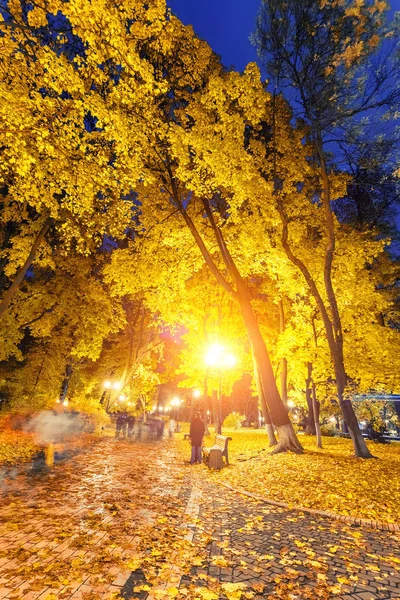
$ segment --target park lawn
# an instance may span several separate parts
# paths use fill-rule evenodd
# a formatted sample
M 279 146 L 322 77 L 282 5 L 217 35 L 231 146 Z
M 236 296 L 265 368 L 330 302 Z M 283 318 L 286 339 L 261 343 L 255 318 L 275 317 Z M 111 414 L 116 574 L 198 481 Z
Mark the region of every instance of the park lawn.
M 229 444 L 230 466 L 218 472 L 207 472 L 213 478 L 224 482 L 240 490 L 245 490 L 272 500 L 300 506 L 389 523 L 400 523 L 400 443 L 382 444 L 369 443 L 369 447 L 376 459 L 365 460 L 352 458 L 352 445 L 350 440 L 341 438 L 323 437 L 323 449 L 316 449 L 315 438 L 311 436 L 299 436 L 305 451 L 303 455 L 287 453 L 270 456 L 265 432 L 258 430 L 243 430 L 223 430 L 223 434 L 231 436 L 232 440 Z M 211 446 L 213 439 L 213 435 L 205 439 L 205 445 Z M 188 456 L 187 442 L 181 444 Z

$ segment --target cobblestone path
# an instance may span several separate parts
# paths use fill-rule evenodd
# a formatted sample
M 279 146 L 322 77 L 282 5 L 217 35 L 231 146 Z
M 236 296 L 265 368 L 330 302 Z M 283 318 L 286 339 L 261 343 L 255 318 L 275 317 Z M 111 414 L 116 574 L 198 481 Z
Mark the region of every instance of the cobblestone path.
M 277 598 L 286 591 L 289 597 L 318 599 L 320 591 L 340 583 L 341 593 L 332 592 L 332 598 L 347 600 L 400 599 L 400 534 L 369 529 L 321 517 L 317 517 L 268 505 L 222 488 L 216 491 L 215 487 L 196 473 L 196 484 L 201 490 L 200 526 L 193 541 L 202 536 L 213 537 L 209 550 L 209 562 L 207 568 L 192 570 L 191 579 L 202 573 L 228 582 L 244 582 L 254 589 L 262 590 L 259 598 Z
M 256 594 L 254 598 L 339 598 L 343 600 L 400 599 L 400 534 L 369 530 L 270 506 L 236 494 L 218 485 L 217 476 L 211 478 L 204 465 L 188 466 L 177 454 L 172 441 L 132 444 L 105 439 L 96 444 L 85 453 L 59 463 L 52 469 L 27 470 L 25 474 L 11 474 L 0 485 L 0 599 L 41 600 L 59 598 L 94 600 L 114 597 L 152 599 L 152 590 L 134 592 L 135 584 L 146 583 L 140 561 L 163 553 L 152 581 L 163 571 L 163 583 L 170 572 L 172 585 L 183 588 L 205 587 L 212 578 L 223 582 L 244 583 Z M 173 550 L 183 539 L 203 549 L 204 562 L 192 568 L 189 574 L 174 565 Z M 337 585 L 339 589 L 326 596 L 326 589 Z M 151 563 L 147 562 L 147 573 L 151 572 Z

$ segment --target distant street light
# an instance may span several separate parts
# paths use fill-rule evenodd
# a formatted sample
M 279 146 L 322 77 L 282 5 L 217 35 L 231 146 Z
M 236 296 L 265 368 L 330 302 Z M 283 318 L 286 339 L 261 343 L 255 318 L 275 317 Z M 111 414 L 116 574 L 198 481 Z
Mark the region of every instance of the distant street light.
M 216 368 L 218 371 L 218 377 L 219 381 L 217 401 L 218 401 L 218 407 L 217 414 L 218 412 L 217 425 L 217 433 L 221 435 L 222 429 L 222 368 L 230 368 L 234 367 L 237 361 L 235 356 L 228 351 L 220 344 L 217 343 L 210 346 L 205 356 L 205 362 L 208 367 Z
M 119 391 L 122 387 L 122 383 L 119 381 L 114 381 L 106 380 L 103 384 L 104 390 L 100 399 L 100 404 L 105 404 L 105 409 L 108 414 L 110 407 L 115 402 L 110 402 L 113 391 Z M 125 396 L 122 394 L 119 398 L 120 401 L 122 395 L 125 400 Z

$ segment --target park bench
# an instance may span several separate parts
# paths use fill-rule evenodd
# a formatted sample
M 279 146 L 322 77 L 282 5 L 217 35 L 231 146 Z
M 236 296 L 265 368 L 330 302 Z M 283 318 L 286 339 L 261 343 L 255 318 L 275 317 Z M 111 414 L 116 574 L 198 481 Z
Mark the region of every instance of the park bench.
M 228 444 L 233 438 L 220 435 L 216 435 L 214 445 L 208 448 L 203 446 L 203 460 L 209 467 L 214 468 L 221 468 L 223 465 L 222 461 L 222 457 L 225 457 L 226 464 L 229 465 L 228 448 Z

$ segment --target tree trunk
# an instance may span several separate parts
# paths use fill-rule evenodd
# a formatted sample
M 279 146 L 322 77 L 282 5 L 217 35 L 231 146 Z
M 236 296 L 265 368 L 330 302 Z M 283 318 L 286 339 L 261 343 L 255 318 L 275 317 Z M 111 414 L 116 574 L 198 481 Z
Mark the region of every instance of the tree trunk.
M 2 315 L 9 305 L 12 299 L 19 288 L 28 270 L 31 266 L 34 260 L 37 251 L 50 226 L 50 221 L 46 220 L 43 225 L 34 242 L 27 258 L 22 266 L 18 271 L 12 283 L 3 294 L 3 297 L 0 303 L 0 316 Z
M 315 424 L 315 417 L 313 404 L 312 397 L 311 382 L 312 384 L 312 365 L 309 361 L 307 364 L 308 374 L 306 381 L 306 398 L 308 409 L 308 413 L 306 421 L 305 433 L 311 435 L 316 435 Z
M 65 377 L 62 384 L 59 398 L 59 402 L 62 403 L 64 402 L 67 396 L 70 381 L 73 371 L 72 366 L 71 364 L 67 364 L 65 372 Z
M 253 355 L 254 375 L 256 384 L 257 392 L 259 399 L 261 408 L 265 422 L 266 427 L 266 431 L 269 439 L 269 447 L 273 447 L 277 445 L 277 441 L 275 435 L 274 429 L 271 420 L 267 405 L 258 370 L 257 364 Z
M 268 352 L 250 303 L 247 293 L 243 283 L 237 281 L 238 293 L 238 297 L 244 322 L 249 339 L 255 361 L 256 361 L 261 385 L 264 394 L 271 420 L 275 426 L 278 434 L 278 443 L 273 452 L 274 453 L 283 452 L 289 450 L 298 453 L 302 453 L 303 449 L 297 437 L 289 418 L 287 409 L 284 405 L 279 394 Z
M 312 383 L 312 398 L 313 408 L 316 436 L 316 444 L 318 448 L 322 448 L 322 440 L 319 417 L 320 413 L 320 404 L 317 400 L 316 393 L 316 389 L 314 381 Z
M 281 397 L 283 402 L 286 407 L 288 400 L 287 383 L 287 373 L 288 371 L 287 360 L 284 356 L 280 362 L 280 370 L 281 392 Z M 282 300 L 279 300 L 278 307 L 279 307 L 280 325 L 280 333 L 283 333 L 285 330 L 285 316 L 284 311 L 283 304 Z

